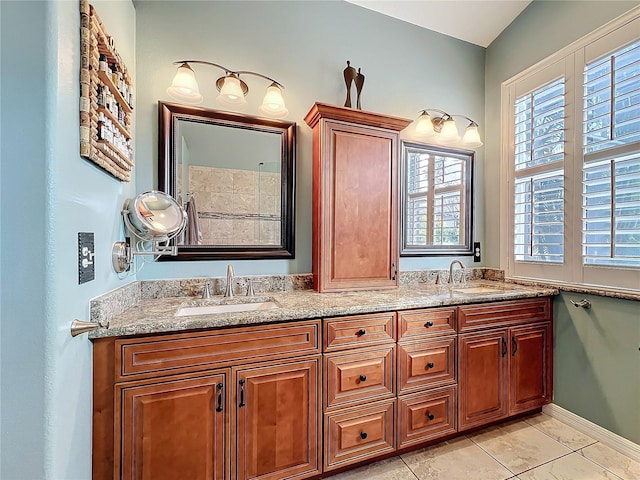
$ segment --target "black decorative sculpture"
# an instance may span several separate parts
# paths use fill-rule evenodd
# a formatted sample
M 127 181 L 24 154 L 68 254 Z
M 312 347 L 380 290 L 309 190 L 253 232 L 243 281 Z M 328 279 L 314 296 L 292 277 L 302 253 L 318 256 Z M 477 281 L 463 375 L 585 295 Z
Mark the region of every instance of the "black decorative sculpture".
M 347 93 L 346 100 L 344 106 L 347 107 L 351 107 L 351 86 L 354 81 L 357 77 L 357 73 L 355 68 L 350 65 L 350 61 L 347 61 L 347 66 L 344 70 L 343 73 L 346 86 Z
M 357 91 L 357 109 L 362 109 L 361 104 L 361 94 L 365 79 L 365 76 L 361 73 L 360 68 L 358 68 L 358 72 L 355 78 L 355 82 Z

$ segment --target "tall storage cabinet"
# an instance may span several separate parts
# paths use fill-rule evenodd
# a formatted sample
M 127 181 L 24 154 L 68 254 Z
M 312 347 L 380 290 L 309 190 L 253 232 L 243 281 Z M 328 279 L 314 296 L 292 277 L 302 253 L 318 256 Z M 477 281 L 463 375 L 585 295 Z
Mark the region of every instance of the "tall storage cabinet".
M 398 212 L 399 206 L 398 185 L 398 152 L 399 132 L 410 124 L 411 120 L 319 103 L 315 103 L 304 120 L 313 130 L 313 228 L 312 265 L 314 289 L 321 292 L 334 292 L 347 290 L 396 288 L 398 284 Z

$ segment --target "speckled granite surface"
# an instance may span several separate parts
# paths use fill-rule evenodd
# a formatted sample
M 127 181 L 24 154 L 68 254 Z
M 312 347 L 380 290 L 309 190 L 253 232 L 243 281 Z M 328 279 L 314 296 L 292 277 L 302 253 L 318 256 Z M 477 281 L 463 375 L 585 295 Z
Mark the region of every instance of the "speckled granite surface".
M 280 290 L 258 290 L 259 300 L 276 302 L 280 307 L 267 310 L 184 316 L 175 316 L 179 309 L 185 306 L 204 306 L 247 301 L 247 297 L 237 296 L 232 299 L 225 299 L 218 295 L 209 300 L 200 299 L 196 296 L 181 295 L 167 296 L 168 292 L 179 293 L 189 288 L 182 282 L 191 282 L 192 288 L 198 281 L 171 281 L 161 286 L 151 286 L 142 281 L 127 287 L 129 296 L 136 287 L 140 290 L 140 300 L 125 310 L 116 298 L 122 301 L 132 299 L 122 292 L 114 291 L 92 302 L 92 319 L 109 318 L 110 324 L 109 329 L 99 329 L 89 333 L 89 338 L 121 336 L 256 324 L 301 319 L 315 318 L 409 309 L 516 299 L 555 295 L 559 292 L 554 288 L 524 286 L 508 283 L 482 280 L 469 282 L 465 287 L 484 287 L 493 289 L 487 292 L 477 293 L 464 292 L 464 285 L 435 284 L 435 277 L 432 283 L 415 283 L 401 286 L 397 289 L 335 293 L 319 293 L 306 288 L 295 288 L 307 285 L 306 281 L 282 281 Z M 118 313 L 112 316 L 100 308 L 114 308 Z

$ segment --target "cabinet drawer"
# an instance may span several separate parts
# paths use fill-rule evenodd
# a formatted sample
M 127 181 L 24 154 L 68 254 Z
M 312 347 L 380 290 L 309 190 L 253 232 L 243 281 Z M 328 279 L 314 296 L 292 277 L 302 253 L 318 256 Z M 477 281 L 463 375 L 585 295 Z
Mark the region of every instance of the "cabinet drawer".
M 395 402 L 391 401 L 359 408 L 325 414 L 325 471 L 333 470 L 376 456 L 394 451 L 394 416 Z
M 398 443 L 398 448 L 403 448 L 415 444 L 452 434 L 457 431 L 456 409 L 456 387 L 454 386 L 417 394 L 400 397 L 398 407 L 398 424 L 399 428 Z
M 398 345 L 398 394 L 404 394 L 422 388 L 448 385 L 456 383 L 456 337 L 452 336 L 432 341 Z
M 459 332 L 466 332 L 491 327 L 504 326 L 552 320 L 551 300 L 549 297 L 520 300 L 509 302 L 498 302 L 474 305 L 470 305 L 458 307 L 458 322 Z
M 326 384 L 325 393 L 325 407 L 343 406 L 354 402 L 374 400 L 393 397 L 395 392 L 394 385 L 395 372 L 394 355 L 395 346 L 362 350 L 355 353 L 347 354 L 343 353 L 335 354 L 326 354 L 324 359 Z
M 403 311 L 398 313 L 398 341 L 411 341 L 435 335 L 452 334 L 456 333 L 455 326 L 455 308 L 439 308 L 437 309 L 427 309 Z
M 383 314 L 362 315 L 347 317 L 330 318 L 324 320 L 324 351 L 328 352 L 355 347 L 364 347 L 387 343 L 391 343 L 395 341 L 395 313 L 381 313 Z
M 236 364 L 240 359 L 244 362 L 269 360 L 277 357 L 320 353 L 319 332 L 320 320 L 273 325 L 254 326 L 202 333 L 189 333 L 152 337 L 115 340 L 115 381 L 133 378 L 144 378 L 159 374 L 174 374 Z

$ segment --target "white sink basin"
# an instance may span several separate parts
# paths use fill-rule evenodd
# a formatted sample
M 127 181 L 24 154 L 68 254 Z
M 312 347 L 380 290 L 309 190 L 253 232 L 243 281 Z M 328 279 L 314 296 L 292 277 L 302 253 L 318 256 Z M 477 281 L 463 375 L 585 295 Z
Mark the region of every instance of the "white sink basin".
M 502 290 L 488 287 L 477 286 L 479 287 L 466 287 L 452 288 L 451 291 L 452 293 L 467 294 L 479 294 L 498 293 Z
M 264 310 L 278 308 L 281 306 L 273 301 L 265 301 L 263 302 L 228 304 L 220 304 L 196 306 L 185 306 L 180 308 L 174 316 L 188 316 L 226 313 Z

